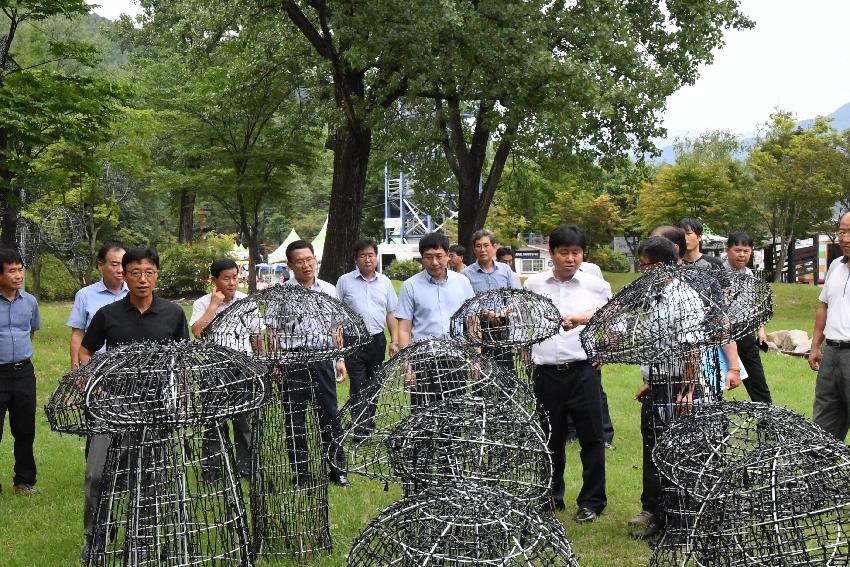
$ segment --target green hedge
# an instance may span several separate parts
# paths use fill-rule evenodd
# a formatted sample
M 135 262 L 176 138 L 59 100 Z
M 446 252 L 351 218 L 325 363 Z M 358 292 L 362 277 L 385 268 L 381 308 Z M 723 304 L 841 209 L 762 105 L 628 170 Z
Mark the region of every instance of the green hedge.
M 595 248 L 588 255 L 588 261 L 595 263 L 604 271 L 618 273 L 630 272 L 630 263 L 626 255 L 613 249 L 606 245 Z
M 395 260 L 383 270 L 383 274 L 393 280 L 403 281 L 416 274 L 422 270 L 422 263 L 418 260 Z
M 205 235 L 204 240 L 195 243 L 187 244 L 171 243 L 160 251 L 160 268 L 157 286 L 157 291 L 164 296 L 175 298 L 179 297 L 196 296 L 206 293 L 209 282 L 209 265 L 216 259 L 224 257 L 233 248 L 235 237 L 231 235 L 219 235 L 213 233 Z
M 41 264 L 40 274 L 41 282 L 40 301 L 65 301 L 72 300 L 79 288 L 78 282 L 71 275 L 64 263 L 52 255 L 44 253 L 39 256 Z M 25 290 L 32 292 L 33 276 L 28 272 L 25 279 Z

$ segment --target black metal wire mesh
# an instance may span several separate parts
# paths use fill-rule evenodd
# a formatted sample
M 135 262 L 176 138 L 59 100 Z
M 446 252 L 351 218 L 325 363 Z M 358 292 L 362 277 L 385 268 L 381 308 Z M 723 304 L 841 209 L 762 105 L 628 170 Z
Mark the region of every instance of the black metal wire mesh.
M 705 563 L 700 559 L 705 553 L 695 554 L 694 537 L 705 529 L 698 526 L 707 522 L 701 517 L 706 513 L 707 503 L 719 484 L 725 483 L 733 469 L 764 448 L 778 448 L 797 445 L 802 442 L 824 446 L 835 442 L 828 434 L 811 422 L 787 409 L 770 405 L 745 402 L 718 402 L 699 405 L 694 411 L 681 415 L 668 427 L 659 433 L 653 454 L 653 459 L 662 478 L 666 523 L 664 536 L 654 550 L 650 565 L 688 565 L 690 561 L 710 565 L 727 563 Z M 736 495 L 722 494 L 718 498 L 736 498 Z
M 435 403 L 467 394 L 475 395 L 495 403 L 512 403 L 533 416 L 536 406 L 533 393 L 513 376 L 497 367 L 491 360 L 475 353 L 463 345 L 451 340 L 431 339 L 415 343 L 392 357 L 376 374 L 373 382 L 366 387 L 360 397 L 351 399 L 340 409 L 339 417 L 342 434 L 340 442 L 348 451 L 349 472 L 386 481 L 398 481 L 387 464 L 387 447 L 384 441 L 404 418 Z
M 726 311 L 724 292 L 714 272 L 690 267 L 664 266 L 653 269 L 621 290 L 604 306 L 598 310 L 581 332 L 581 343 L 591 361 L 603 363 L 648 364 L 682 359 L 695 350 L 721 346 L 730 342 L 732 331 Z
M 35 260 L 39 249 L 40 239 L 40 231 L 36 223 L 24 217 L 18 216 L 15 237 L 16 248 L 22 259 L 25 267 L 31 266 Z
M 521 500 L 502 490 L 465 483 L 456 485 L 441 485 L 407 497 L 385 509 L 357 538 L 348 556 L 349 566 L 364 567 L 394 565 L 419 565 L 452 566 L 466 565 L 533 566 L 578 566 L 577 561 L 560 523 L 553 517 L 541 514 Z
M 724 296 L 725 311 L 731 325 L 731 339 L 736 340 L 754 333 L 772 318 L 774 306 L 774 297 L 771 285 L 757 274 L 751 275 L 718 267 L 711 272 L 719 279 Z
M 697 516 L 691 538 L 692 554 L 699 563 L 732 567 L 759 566 L 850 566 L 850 451 L 846 445 L 830 441 L 826 443 L 809 440 L 785 441 L 778 444 L 767 444 L 758 447 L 725 471 L 706 498 Z
M 122 567 L 140 565 L 180 566 L 201 565 L 250 565 L 246 511 L 230 440 L 215 423 L 188 429 L 141 428 L 114 435 L 108 452 L 101 496 L 95 522 L 93 552 L 89 565 Z
M 42 245 L 50 252 L 56 254 L 69 254 L 85 237 L 84 224 L 79 214 L 67 207 L 49 209 L 43 213 L 39 222 L 39 228 Z
M 252 340 L 262 348 L 252 350 L 254 358 L 301 366 L 311 362 L 339 358 L 364 346 L 370 341 L 371 337 L 360 315 L 342 302 L 324 293 L 310 290 L 298 285 L 273 286 L 236 301 L 213 320 L 203 333 L 205 340 L 230 347 L 244 352 L 247 341 Z
M 309 367 L 297 369 L 287 366 L 276 366 L 272 372 L 273 402 L 263 407 L 256 415 L 252 423 L 253 454 L 254 462 L 250 493 L 253 528 L 252 537 L 255 554 L 263 556 L 291 556 L 307 559 L 319 552 L 332 549 L 328 517 L 328 468 L 324 458 L 334 439 L 316 399 L 316 384 Z
M 139 342 L 119 346 L 95 357 L 87 364 L 63 377 L 47 404 L 46 412 L 54 430 L 73 432 L 122 432 L 128 429 L 143 427 L 170 429 L 193 426 L 222 419 L 258 408 L 265 401 L 265 368 L 225 347 L 199 342 Z
M 533 506 L 542 504 L 550 498 L 551 458 L 547 448 L 546 439 L 536 416 L 510 403 L 499 404 L 484 398 L 468 395 L 446 400 L 412 414 L 399 423 L 387 439 L 389 465 L 403 482 L 409 483 L 414 491 L 420 491 L 428 487 L 449 483 L 473 482 L 482 487 L 498 487 Z
M 558 309 L 549 298 L 526 290 L 502 288 L 487 291 L 467 300 L 451 317 L 450 326 L 451 336 L 456 340 L 477 346 L 500 348 L 524 347 L 541 342 L 558 333 L 561 325 L 561 316 Z

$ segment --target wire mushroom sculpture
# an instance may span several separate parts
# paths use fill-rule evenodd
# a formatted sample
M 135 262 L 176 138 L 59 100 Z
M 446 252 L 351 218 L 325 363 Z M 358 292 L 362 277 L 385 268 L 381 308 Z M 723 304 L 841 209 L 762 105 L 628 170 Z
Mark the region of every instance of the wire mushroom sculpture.
M 520 358 L 520 350 L 545 340 L 560 332 L 561 316 L 557 308 L 549 298 L 527 290 L 500 288 L 487 291 L 467 300 L 452 316 L 450 323 L 450 334 L 455 340 L 480 348 L 482 354 L 490 357 L 500 366 L 510 372 L 514 372 L 527 382 L 531 379 L 527 366 Z
M 542 516 L 510 493 L 497 489 L 464 483 L 459 485 L 442 485 L 407 497 L 385 509 L 357 538 L 348 556 L 348 566 L 365 567 L 392 565 L 413 565 L 538 566 L 551 565 L 577 567 L 578 563 L 560 524 Z
M 74 249 L 85 237 L 83 221 L 78 213 L 68 207 L 56 207 L 46 211 L 42 214 L 39 224 L 41 243 L 48 251 L 59 256 L 71 255 Z
M 253 418 L 251 429 L 253 463 L 250 487 L 253 550 L 257 555 L 307 557 L 332 548 L 328 516 L 328 474 L 346 469 L 346 453 L 336 444 L 341 435 L 335 404 L 319 393 L 319 388 L 335 387 L 333 361 L 367 344 L 371 338 L 361 316 L 335 298 L 297 285 L 272 286 L 235 302 L 216 317 L 204 332 L 204 340 L 225 345 L 244 352 L 249 351 L 254 359 L 265 362 L 269 368 L 270 400 Z
M 338 443 L 348 449 L 349 471 L 368 477 L 394 483 L 399 479 L 388 465 L 387 446 L 384 442 L 403 419 L 436 403 L 468 394 L 488 400 L 492 403 L 510 403 L 533 416 L 536 406 L 533 394 L 511 374 L 504 371 L 488 358 L 477 354 L 464 345 L 451 340 L 441 339 L 429 339 L 412 344 L 387 361 L 376 375 L 374 381 L 365 388 L 361 397 L 349 400 L 340 410 L 340 425 L 343 433 Z
M 104 433 L 113 434 L 107 456 L 103 487 L 95 520 L 98 542 L 88 564 L 103 566 L 130 566 L 139 565 L 183 566 L 209 564 L 251 565 L 246 513 L 229 437 L 223 434 L 220 424 L 223 419 L 262 406 L 266 396 L 265 369 L 228 348 L 200 343 L 147 343 L 131 343 L 94 356 L 89 363 L 63 377 L 44 409 L 53 430 L 79 434 Z
M 395 474 L 416 491 L 444 484 L 473 483 L 479 486 L 499 488 L 526 502 L 530 506 L 541 506 L 550 498 L 551 458 L 546 444 L 547 440 L 536 416 L 510 403 L 494 403 L 490 400 L 472 395 L 448 399 L 412 414 L 399 423 L 386 440 L 389 463 Z

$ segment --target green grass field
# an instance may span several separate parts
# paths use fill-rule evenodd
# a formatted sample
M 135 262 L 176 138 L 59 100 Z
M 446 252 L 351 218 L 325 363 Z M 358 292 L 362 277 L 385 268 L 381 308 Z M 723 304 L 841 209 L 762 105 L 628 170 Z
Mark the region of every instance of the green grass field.
M 84 439 L 51 432 L 43 413 L 39 410 L 36 457 L 39 468 L 38 494 L 29 497 L 15 496 L 12 490 L 12 439 L 7 426 L 0 447 L 0 479 L 5 489 L 0 499 L 0 566 L 61 566 L 77 564 L 82 542 L 82 494 L 84 459 Z M 616 433 L 615 450 L 607 452 L 607 480 L 609 504 L 604 514 L 593 524 L 578 526 L 571 519 L 581 478 L 577 444 L 568 446 L 566 511 L 559 514 L 583 567 L 635 566 L 646 565 L 649 555 L 647 545 L 628 538 L 627 520 L 639 510 L 640 462 L 639 405 L 631 398 L 640 381 L 637 367 L 607 366 L 602 371 Z M 356 535 L 381 510 L 399 497 L 401 491 L 395 486 L 385 493 L 384 485 L 354 476 L 350 489 L 330 488 L 330 516 L 334 547 L 333 553 L 306 563 L 310 565 L 337 566 L 345 564 L 348 551 Z M 68 330 L 65 325 L 70 303 L 42 304 L 42 330 L 37 333 L 34 358 L 37 372 L 39 405 L 43 406 L 62 374 L 68 370 Z M 810 371 L 805 359 L 772 354 L 762 356 L 775 401 L 810 417 L 815 374 Z M 767 330 L 798 328 L 811 332 L 818 291 L 809 285 L 776 285 L 777 311 Z M 625 274 L 606 274 L 616 291 L 635 276 Z M 741 388 L 731 393 L 731 398 L 746 399 L 746 392 Z M 347 398 L 347 383 L 339 389 L 341 403 Z M 288 563 L 263 562 L 262 565 L 283 565 Z

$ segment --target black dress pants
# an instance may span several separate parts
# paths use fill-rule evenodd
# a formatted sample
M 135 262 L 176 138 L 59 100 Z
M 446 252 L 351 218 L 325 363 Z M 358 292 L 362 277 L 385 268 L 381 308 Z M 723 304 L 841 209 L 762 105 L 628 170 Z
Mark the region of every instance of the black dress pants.
M 349 397 L 356 405 L 356 413 L 352 416 L 359 423 L 359 427 L 355 430 L 355 434 L 368 435 L 374 430 L 374 416 L 376 409 L 375 403 L 368 403 L 367 397 L 370 391 L 369 386 L 372 381 L 377 370 L 385 360 L 386 346 L 386 335 L 382 332 L 372 336 L 372 340 L 363 348 L 346 357 L 345 362 L 348 373 L 350 390 Z
M 18 370 L 10 366 L 0 369 L 0 440 L 1 442 L 5 416 L 8 412 L 11 433 L 14 439 L 14 455 L 15 461 L 13 483 L 17 485 L 25 484 L 34 485 L 36 481 L 36 468 L 33 449 L 35 434 L 36 394 L 36 379 L 32 362 L 25 362 Z
M 641 497 L 642 509 L 653 513 L 659 520 L 663 518 L 663 501 L 662 488 L 658 471 L 652 459 L 652 452 L 656 443 L 656 433 L 657 426 L 652 414 L 653 405 L 651 396 L 648 392 L 641 400 L 640 428 L 643 448 L 642 457 L 642 483 L 643 487 Z
M 572 416 L 581 449 L 580 454 L 583 471 L 583 484 L 576 500 L 578 506 L 599 513 L 607 506 L 605 474 L 605 456 L 601 396 L 601 372 L 585 360 L 567 365 L 536 365 L 533 376 L 535 394 L 539 405 L 548 413 L 548 425 L 543 421 L 544 430 L 549 436 L 549 448 L 552 453 L 553 470 L 552 489 L 554 499 L 563 499 L 565 483 L 563 478 L 566 462 L 565 452 L 567 431 L 567 417 Z
M 743 380 L 743 384 L 746 389 L 751 401 L 772 404 L 772 397 L 766 379 L 763 366 L 760 358 L 760 354 L 758 345 L 755 335 L 751 334 L 738 340 L 737 344 L 739 357 L 749 376 Z

